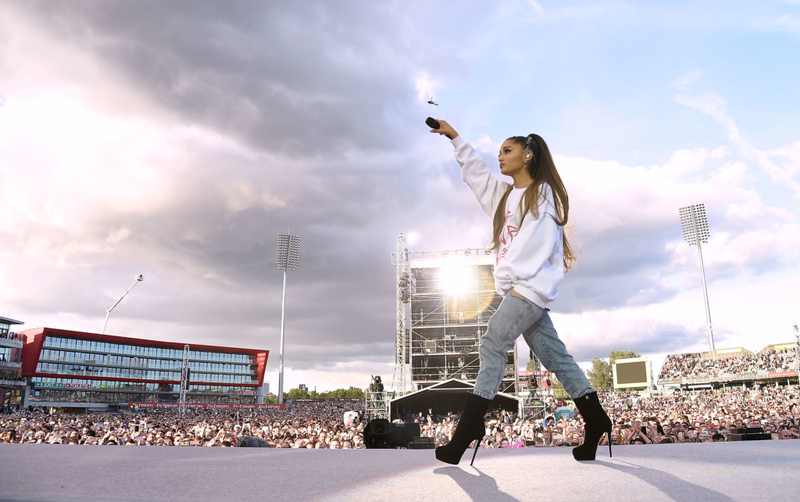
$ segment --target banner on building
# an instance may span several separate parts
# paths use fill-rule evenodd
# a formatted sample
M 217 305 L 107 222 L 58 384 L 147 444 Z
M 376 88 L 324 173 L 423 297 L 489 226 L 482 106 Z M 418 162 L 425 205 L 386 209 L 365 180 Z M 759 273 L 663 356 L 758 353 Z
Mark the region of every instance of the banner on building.
M 284 404 L 250 404 L 228 403 L 186 403 L 186 407 L 192 409 L 271 409 L 283 409 L 287 406 Z M 129 408 L 152 409 L 160 409 L 177 408 L 180 403 L 165 403 L 143 402 L 126 403 Z
M 797 371 L 789 371 L 785 372 L 782 372 L 768 373 L 768 378 L 776 378 L 793 377 L 797 375 Z

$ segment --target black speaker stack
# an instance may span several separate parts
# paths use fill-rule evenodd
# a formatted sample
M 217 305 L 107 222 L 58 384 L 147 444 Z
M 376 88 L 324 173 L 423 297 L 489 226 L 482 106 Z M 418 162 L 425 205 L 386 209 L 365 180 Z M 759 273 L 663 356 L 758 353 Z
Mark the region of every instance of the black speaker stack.
M 376 419 L 369 422 L 364 431 L 364 441 L 366 448 L 371 449 L 386 448 L 384 449 L 405 448 L 413 449 L 428 448 L 433 448 L 433 438 L 420 438 L 420 428 L 419 424 L 411 423 L 392 423 L 385 419 Z
M 771 440 L 771 434 L 765 433 L 764 429 L 759 427 L 760 428 L 739 428 L 741 429 L 732 428 L 728 434 L 727 441 L 738 441 L 761 440 Z

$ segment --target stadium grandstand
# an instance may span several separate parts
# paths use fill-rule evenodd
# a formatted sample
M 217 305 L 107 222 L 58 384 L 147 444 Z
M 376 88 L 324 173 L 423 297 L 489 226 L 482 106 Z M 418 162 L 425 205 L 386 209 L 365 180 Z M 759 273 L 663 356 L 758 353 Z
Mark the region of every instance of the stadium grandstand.
M 674 386 L 690 388 L 695 387 L 713 387 L 761 382 L 796 380 L 798 375 L 798 345 L 794 342 L 769 345 L 757 353 L 741 347 L 702 352 L 671 354 L 667 356 L 658 377 L 657 385 L 670 387 Z
M 262 385 L 268 357 L 267 350 L 213 346 L 132 338 L 51 328 L 35 328 L 15 334 L 25 340 L 21 360 L 21 375 L 27 383 L 20 405 L 77 411 L 113 411 L 134 405 L 140 408 L 178 407 L 181 390 L 181 375 L 185 359 L 187 368 L 185 403 L 190 407 L 249 407 L 261 405 L 263 393 Z

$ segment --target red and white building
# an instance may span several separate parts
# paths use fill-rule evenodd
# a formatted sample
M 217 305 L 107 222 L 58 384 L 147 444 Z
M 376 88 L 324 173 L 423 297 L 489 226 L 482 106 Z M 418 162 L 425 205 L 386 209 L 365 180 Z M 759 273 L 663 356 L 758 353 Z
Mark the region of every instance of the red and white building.
M 24 405 L 93 410 L 113 410 L 127 407 L 132 403 L 145 403 L 149 406 L 167 407 L 178 403 L 180 390 L 180 378 L 185 344 L 132 338 L 51 328 L 36 328 L 21 332 L 25 340 L 22 352 L 21 376 L 27 377 Z M 264 350 L 189 344 L 188 364 L 191 371 L 186 401 L 191 405 L 240 406 L 255 405 L 263 402 L 262 388 L 269 352 Z

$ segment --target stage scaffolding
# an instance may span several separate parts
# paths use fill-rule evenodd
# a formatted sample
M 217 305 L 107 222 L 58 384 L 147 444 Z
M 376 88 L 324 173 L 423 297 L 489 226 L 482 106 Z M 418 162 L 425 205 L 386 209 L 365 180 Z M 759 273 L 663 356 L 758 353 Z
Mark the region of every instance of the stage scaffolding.
M 479 369 L 479 350 L 482 336 L 486 331 L 489 320 L 499 306 L 502 298 L 495 291 L 493 276 L 494 254 L 480 248 L 434 251 L 407 251 L 404 238 L 402 234 L 398 237 L 398 252 L 394 254 L 392 262 L 397 268 L 397 290 L 396 379 L 401 395 L 405 390 L 406 376 L 409 372 L 413 392 L 452 378 L 474 383 Z M 518 387 L 516 348 L 509 351 L 506 369 L 499 391 L 516 396 Z

